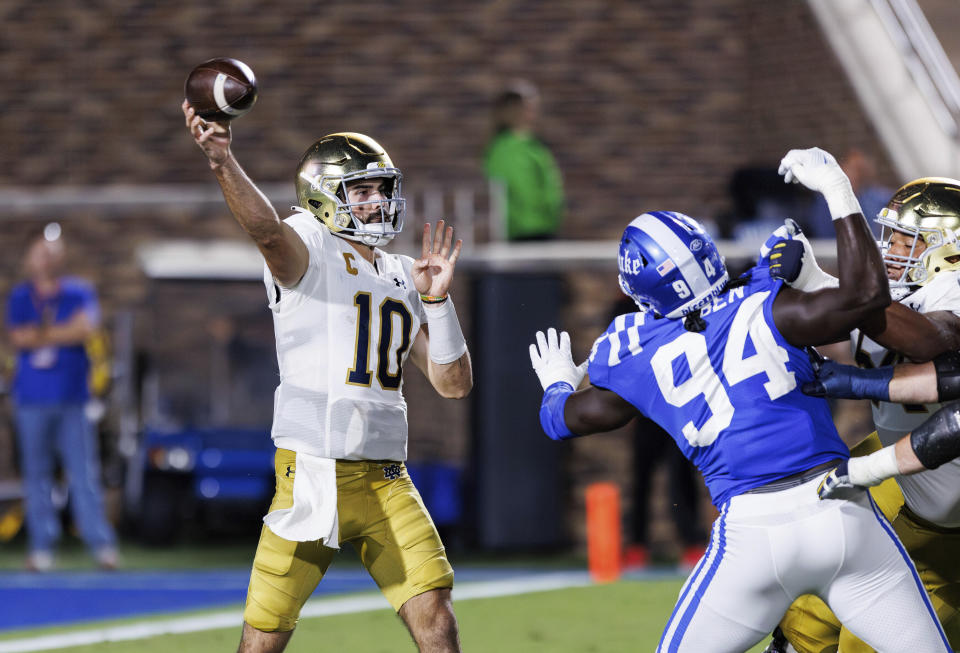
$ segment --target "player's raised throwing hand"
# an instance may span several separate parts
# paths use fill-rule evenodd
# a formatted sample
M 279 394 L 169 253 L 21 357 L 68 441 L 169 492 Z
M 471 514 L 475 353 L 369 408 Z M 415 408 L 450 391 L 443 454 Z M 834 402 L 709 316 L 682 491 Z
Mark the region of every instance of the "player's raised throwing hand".
M 445 297 L 448 292 L 456 262 L 462 249 L 462 240 L 453 241 L 453 227 L 445 227 L 445 220 L 438 220 L 434 232 L 428 222 L 423 228 L 421 257 L 413 262 L 412 274 L 417 291 L 422 295 L 433 297 Z
M 195 110 L 185 99 L 181 106 L 185 118 L 185 122 L 195 141 L 207 157 L 213 169 L 225 162 L 230 155 L 231 133 L 229 123 L 206 122 L 196 114 Z

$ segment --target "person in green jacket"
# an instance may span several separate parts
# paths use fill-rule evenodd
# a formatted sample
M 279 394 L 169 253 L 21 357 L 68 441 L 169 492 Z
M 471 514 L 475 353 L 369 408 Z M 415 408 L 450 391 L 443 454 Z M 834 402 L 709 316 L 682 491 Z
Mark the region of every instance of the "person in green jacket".
M 535 136 L 533 129 L 539 112 L 540 98 L 536 87 L 528 81 L 517 81 L 505 89 L 496 99 L 493 106 L 494 134 L 484 152 L 484 167 L 487 178 L 502 185 L 505 202 L 506 238 L 511 241 L 554 239 L 562 221 L 564 200 L 562 178 L 554 157 L 544 143 Z

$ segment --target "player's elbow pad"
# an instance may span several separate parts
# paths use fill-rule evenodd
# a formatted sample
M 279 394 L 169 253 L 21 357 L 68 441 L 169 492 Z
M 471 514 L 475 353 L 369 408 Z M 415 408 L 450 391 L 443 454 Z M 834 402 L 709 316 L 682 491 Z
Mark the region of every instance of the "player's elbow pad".
M 955 402 L 943 407 L 911 433 L 911 446 L 918 459 L 926 469 L 933 469 L 960 456 L 960 402 Z
M 938 401 L 946 401 L 960 398 L 960 353 L 956 352 L 948 352 L 937 357 L 933 360 L 937 378 Z
M 573 387 L 568 383 L 561 381 L 552 384 L 545 390 L 539 414 L 542 427 L 545 433 L 553 440 L 562 440 L 577 437 L 567 426 L 564 417 L 564 411 L 566 400 L 573 392 Z

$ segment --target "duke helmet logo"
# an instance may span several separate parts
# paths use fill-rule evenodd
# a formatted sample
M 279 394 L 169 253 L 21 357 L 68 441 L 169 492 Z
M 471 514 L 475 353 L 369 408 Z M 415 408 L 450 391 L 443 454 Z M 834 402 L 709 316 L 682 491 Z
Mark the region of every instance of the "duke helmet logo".
M 697 252 L 701 250 L 703 246 L 703 241 L 699 239 L 693 239 L 690 244 L 690 251 Z
M 383 466 L 383 472 L 386 480 L 395 480 L 401 478 L 403 475 L 403 469 L 402 465 L 394 463 L 395 464 L 388 464 Z

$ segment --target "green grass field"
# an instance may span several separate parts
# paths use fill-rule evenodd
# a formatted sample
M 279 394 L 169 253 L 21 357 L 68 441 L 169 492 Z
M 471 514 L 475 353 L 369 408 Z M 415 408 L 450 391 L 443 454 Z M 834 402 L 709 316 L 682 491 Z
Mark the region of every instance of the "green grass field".
M 464 651 L 477 653 L 574 653 L 655 651 L 662 627 L 669 615 L 682 581 L 671 579 L 654 581 L 622 581 L 610 584 L 494 598 L 457 601 L 456 608 Z M 287 649 L 291 653 L 333 650 L 369 653 L 399 653 L 416 651 L 403 625 L 392 611 L 388 609 L 339 616 L 303 619 Z M 203 653 L 235 650 L 239 637 L 239 627 L 165 636 L 153 638 L 56 649 L 65 653 Z M 62 633 L 72 629 L 58 628 L 8 634 L 0 640 L 1 645 L 12 636 L 18 639 L 37 634 Z M 759 645 L 750 652 L 761 651 L 764 645 Z

